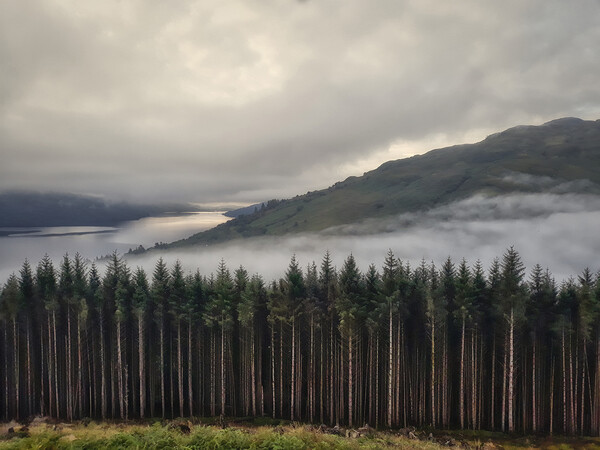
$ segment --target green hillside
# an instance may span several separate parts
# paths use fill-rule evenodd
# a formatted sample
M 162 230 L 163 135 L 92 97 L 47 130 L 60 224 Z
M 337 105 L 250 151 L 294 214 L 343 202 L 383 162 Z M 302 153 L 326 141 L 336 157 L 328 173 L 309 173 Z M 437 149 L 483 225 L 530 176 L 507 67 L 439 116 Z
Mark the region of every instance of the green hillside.
M 585 121 L 574 118 L 563 118 L 538 126 L 518 126 L 490 136 L 477 144 L 459 145 L 431 151 L 423 155 L 388 162 L 360 177 L 351 177 L 326 189 L 280 201 L 273 200 L 258 212 L 237 218 L 212 229 L 174 243 L 169 246 L 204 245 L 244 237 L 318 231 L 334 226 L 356 222 L 368 218 L 381 217 L 430 208 L 478 194 L 495 195 L 516 192 L 538 192 L 561 189 L 600 193 L 600 121 Z

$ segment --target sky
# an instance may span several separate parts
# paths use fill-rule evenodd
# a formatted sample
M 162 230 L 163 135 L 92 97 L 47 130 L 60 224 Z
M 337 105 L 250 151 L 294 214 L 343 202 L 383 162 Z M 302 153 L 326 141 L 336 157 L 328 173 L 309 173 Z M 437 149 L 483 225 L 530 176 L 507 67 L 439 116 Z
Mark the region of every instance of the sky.
M 444 146 L 481 140 L 487 135 L 518 124 L 537 124 L 568 115 L 592 120 L 600 118 L 600 57 L 600 5 L 599 1 L 529 0 L 441 2 L 434 0 L 327 1 L 251 0 L 219 2 L 172 0 L 104 0 L 96 3 L 77 0 L 0 1 L 0 190 L 27 189 L 101 195 L 112 200 L 252 203 L 273 198 L 283 198 L 326 187 L 351 175 L 360 175 L 384 162 Z

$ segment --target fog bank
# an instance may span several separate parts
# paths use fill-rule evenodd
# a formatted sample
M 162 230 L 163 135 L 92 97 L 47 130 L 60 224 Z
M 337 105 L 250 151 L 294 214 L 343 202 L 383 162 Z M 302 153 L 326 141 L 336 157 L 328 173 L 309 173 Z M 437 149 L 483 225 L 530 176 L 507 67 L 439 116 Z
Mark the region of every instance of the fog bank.
M 537 263 L 549 268 L 558 281 L 577 275 L 587 266 L 594 271 L 600 270 L 600 234 L 596 232 L 600 220 L 600 197 L 580 194 L 532 194 L 493 197 L 477 196 L 427 211 L 332 228 L 318 234 L 305 234 L 282 237 L 256 238 L 208 247 L 197 247 L 172 251 L 153 251 L 141 257 L 128 258 L 131 266 L 139 265 L 151 272 L 157 259 L 162 256 L 170 265 L 179 259 L 187 271 L 199 269 L 202 274 L 211 274 L 222 258 L 232 270 L 242 265 L 251 273 L 260 273 L 267 281 L 284 275 L 293 253 L 303 267 L 314 261 L 319 265 L 325 252 L 329 250 L 336 265 L 340 267 L 347 256 L 352 253 L 363 270 L 373 262 L 379 269 L 389 248 L 397 257 L 415 266 L 423 260 L 435 262 L 439 267 L 449 255 L 457 262 L 464 257 L 471 265 L 479 258 L 487 270 L 494 257 L 500 257 L 508 247 L 513 246 L 519 251 L 528 271 Z

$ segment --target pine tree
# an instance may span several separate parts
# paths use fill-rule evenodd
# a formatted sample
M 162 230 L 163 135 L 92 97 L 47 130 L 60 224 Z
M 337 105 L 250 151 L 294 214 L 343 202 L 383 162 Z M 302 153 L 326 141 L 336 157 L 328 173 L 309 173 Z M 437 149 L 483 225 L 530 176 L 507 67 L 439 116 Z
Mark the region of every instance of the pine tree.
M 36 369 L 32 367 L 33 362 L 38 359 L 33 355 L 34 347 L 32 343 L 33 339 L 33 330 L 32 323 L 35 317 L 38 307 L 35 294 L 35 282 L 29 261 L 25 260 L 19 273 L 19 287 L 21 299 L 21 303 L 25 312 L 26 353 L 27 387 L 27 396 L 28 404 L 27 415 L 31 416 L 34 412 L 35 397 L 34 376 Z M 37 322 L 34 327 L 38 329 Z M 40 406 L 41 412 L 44 406 Z
M 104 421 L 107 416 L 107 388 L 106 365 L 105 343 L 104 308 L 104 297 L 102 292 L 100 275 L 95 264 L 90 267 L 88 287 L 89 286 L 88 300 L 90 307 L 89 309 L 97 315 L 96 327 L 98 328 L 99 334 L 98 338 L 99 342 L 100 374 L 100 405 L 101 417 Z M 97 399 L 95 404 L 98 404 Z
M 187 289 L 181 263 L 177 260 L 171 272 L 170 282 L 169 303 L 169 311 L 174 327 L 176 335 L 177 357 L 177 378 L 178 394 L 179 414 L 180 418 L 184 416 L 184 397 L 183 374 L 182 349 L 182 335 L 181 328 L 182 320 L 185 320 L 185 311 L 184 306 L 187 293 Z
M 297 329 L 297 321 L 302 311 L 305 292 L 305 286 L 302 272 L 296 260 L 295 255 L 293 255 L 287 270 L 285 278 L 285 294 L 287 299 L 289 318 L 292 327 L 291 344 L 291 354 L 290 377 L 291 382 L 290 405 L 290 420 L 294 421 L 296 416 L 296 408 L 300 409 L 297 404 L 296 397 L 296 392 L 298 392 L 299 385 L 298 370 L 296 358 L 298 334 Z
M 132 302 L 133 312 L 137 320 L 138 341 L 139 397 L 139 415 L 142 420 L 145 416 L 146 404 L 146 359 L 145 348 L 146 344 L 145 331 L 146 312 L 147 312 L 150 295 L 150 289 L 146 274 L 143 269 L 138 267 L 134 274 L 133 281 L 133 293 Z
M 392 251 L 389 250 L 384 263 L 382 279 L 382 292 L 386 299 L 388 322 L 388 357 L 387 400 L 387 424 L 388 428 L 392 428 L 393 412 L 393 388 L 394 384 L 393 373 L 394 366 L 393 362 L 394 358 L 394 314 L 399 310 L 400 294 L 400 267 Z
M 56 312 L 58 308 L 57 291 L 58 289 L 55 269 L 48 255 L 45 255 L 36 268 L 36 282 L 38 289 L 38 294 L 44 306 L 47 324 L 46 331 L 48 336 L 40 336 L 40 346 L 42 353 L 46 342 L 46 348 L 48 383 L 48 412 L 52 415 L 54 410 L 56 417 L 60 417 L 60 405 L 58 399 L 58 388 L 56 332 Z
M 158 328 L 159 336 L 159 358 L 161 409 L 162 418 L 166 418 L 166 393 L 165 370 L 166 366 L 164 345 L 165 347 L 165 325 L 166 315 L 168 308 L 168 302 L 170 294 L 169 285 L 170 277 L 165 261 L 161 258 L 156 263 L 153 273 L 151 288 L 151 296 L 154 312 L 154 320 Z M 153 397 L 149 401 L 154 402 Z
M 340 272 L 340 294 L 337 300 L 336 305 L 340 319 L 339 325 L 341 336 L 347 340 L 348 362 L 348 426 L 353 427 L 354 408 L 353 408 L 355 392 L 354 381 L 353 365 L 355 358 L 355 351 L 353 345 L 355 341 L 355 337 L 362 324 L 365 304 L 361 301 L 363 290 L 361 276 L 352 253 L 345 261 Z
M 523 317 L 526 297 L 526 291 L 523 283 L 524 273 L 524 266 L 518 253 L 512 246 L 504 253 L 501 265 L 502 273 L 500 290 L 502 297 L 502 305 L 507 324 L 508 342 L 508 347 L 506 350 L 508 354 L 508 395 L 507 399 L 508 409 L 508 432 L 515 432 L 514 399 L 515 355 L 515 332 Z
M 471 319 L 471 311 L 473 300 L 473 291 L 470 271 L 464 258 L 459 266 L 456 284 L 456 292 L 455 305 L 456 309 L 453 312 L 455 319 L 459 322 L 461 331 L 460 346 L 460 369 L 459 382 L 460 386 L 459 393 L 459 405 L 460 425 L 461 429 L 465 429 L 465 356 L 466 334 L 466 325 Z
M 14 396 L 13 400 L 14 410 L 13 414 L 16 419 L 20 419 L 20 382 L 19 351 L 18 328 L 18 317 L 21 307 L 21 298 L 18 280 L 14 273 L 9 276 L 2 290 L 2 294 L 0 298 L 0 312 L 4 320 L 5 338 L 5 354 L 8 354 L 7 339 L 7 331 L 10 327 L 12 331 L 12 354 L 13 358 L 11 363 L 13 371 L 13 377 L 12 381 Z M 9 403 L 8 388 L 8 381 L 6 381 L 6 392 L 7 412 Z M 8 371 L 10 366 L 7 364 L 5 370 Z
M 256 347 L 256 331 L 257 315 L 261 306 L 265 304 L 266 300 L 266 292 L 263 280 L 259 275 L 255 275 L 245 287 L 241 294 L 241 300 L 237 306 L 240 324 L 247 332 L 249 344 L 246 349 L 247 356 L 250 362 L 250 376 L 249 380 L 250 388 L 250 399 L 252 415 L 257 417 L 257 359 L 255 347 Z M 235 279 L 240 279 L 242 274 L 238 274 Z

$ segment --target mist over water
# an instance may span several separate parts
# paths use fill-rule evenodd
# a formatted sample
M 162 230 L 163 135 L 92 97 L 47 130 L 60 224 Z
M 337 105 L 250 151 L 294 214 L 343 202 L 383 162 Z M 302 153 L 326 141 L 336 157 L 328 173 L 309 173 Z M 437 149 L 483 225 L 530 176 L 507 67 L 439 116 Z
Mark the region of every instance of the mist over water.
M 389 248 L 399 258 L 415 267 L 423 260 L 434 263 L 439 267 L 449 255 L 457 263 L 464 257 L 471 265 L 480 259 L 486 270 L 495 257 L 501 257 L 508 247 L 513 246 L 518 250 L 528 271 L 537 263 L 550 269 L 558 282 L 577 275 L 587 266 L 594 272 L 600 269 L 600 235 L 597 231 L 600 220 L 600 197 L 574 194 L 529 194 L 492 197 L 478 196 L 420 213 L 411 213 L 385 219 L 368 220 L 359 224 L 336 227 L 317 234 L 306 234 L 283 237 L 257 238 L 209 247 L 198 247 L 175 251 L 151 252 L 141 257 L 131 257 L 128 262 L 134 266 L 139 265 L 151 272 L 157 259 L 162 256 L 171 266 L 178 258 L 188 272 L 198 269 L 204 274 L 212 274 L 222 258 L 232 270 L 242 265 L 251 273 L 260 273 L 267 281 L 283 276 L 293 253 L 304 267 L 314 261 L 319 265 L 326 250 L 330 251 L 333 260 L 339 269 L 347 256 L 352 253 L 363 271 L 373 262 L 380 269 Z
M 558 281 L 577 275 L 587 266 L 596 273 L 600 268 L 600 235 L 597 231 L 600 220 L 600 197 L 578 194 L 521 194 L 495 197 L 477 196 L 427 211 L 407 214 L 332 228 L 317 234 L 303 234 L 288 236 L 255 238 L 206 247 L 201 246 L 167 251 L 153 250 L 141 256 L 125 255 L 130 267 L 141 266 L 151 273 L 158 258 L 163 257 L 170 266 L 177 260 L 181 261 L 186 272 L 194 272 L 197 268 L 204 276 L 213 273 L 222 258 L 232 271 L 242 264 L 251 274 L 258 273 L 269 281 L 283 276 L 293 253 L 304 268 L 313 261 L 319 265 L 326 251 L 330 251 L 334 264 L 339 268 L 351 252 L 363 271 L 372 263 L 380 269 L 389 248 L 397 257 L 415 267 L 424 259 L 427 263 L 432 261 L 439 267 L 449 255 L 457 263 L 464 257 L 471 266 L 479 259 L 487 270 L 495 257 L 500 257 L 510 245 L 518 250 L 528 271 L 537 263 L 550 270 Z M 61 232 L 110 231 L 97 234 L 50 236 L 57 229 L 43 229 L 39 233 L 47 236 L 0 237 L 0 276 L 3 283 L 11 272 L 17 273 L 25 257 L 35 266 L 46 252 L 57 262 L 66 253 L 73 255 L 78 252 L 91 261 L 115 250 L 122 254 L 141 244 L 148 247 L 159 241 L 170 242 L 216 225 L 228 219 L 219 213 L 202 213 L 191 215 L 151 218 L 128 223 L 117 229 L 78 227 Z M 99 262 L 99 268 L 103 270 L 104 262 Z
M 3 231 L 18 231 L 22 234 L 17 233 L 0 237 L 0 284 L 12 273 L 17 273 L 26 258 L 34 267 L 46 253 L 57 263 L 67 253 L 72 256 L 79 252 L 85 259 L 92 261 L 99 257 L 116 251 L 122 254 L 141 245 L 147 248 L 158 242 L 169 242 L 187 237 L 191 234 L 211 228 L 230 219 L 219 212 L 201 212 L 182 215 L 151 217 L 124 223 L 119 228 L 107 227 L 60 227 L 7 229 Z M 99 265 L 100 269 L 104 264 L 100 261 Z

